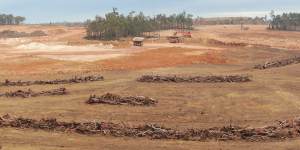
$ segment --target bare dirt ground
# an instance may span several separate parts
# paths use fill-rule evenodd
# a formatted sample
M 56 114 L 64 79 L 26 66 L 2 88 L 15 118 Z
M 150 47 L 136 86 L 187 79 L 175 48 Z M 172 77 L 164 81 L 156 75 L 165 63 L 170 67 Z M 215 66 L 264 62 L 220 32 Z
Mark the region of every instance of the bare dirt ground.
M 0 39 L 0 80 L 46 80 L 70 78 L 75 75 L 100 74 L 105 77 L 105 81 L 63 85 L 70 93 L 64 97 L 49 96 L 24 99 L 0 97 L 0 115 L 10 114 L 10 115 L 36 119 L 47 118 L 56 118 L 61 121 L 75 121 L 79 122 L 94 121 L 101 121 L 136 125 L 148 123 L 153 123 L 179 129 L 220 127 L 231 124 L 240 126 L 261 127 L 271 124 L 278 120 L 290 119 L 300 116 L 300 64 L 266 70 L 256 70 L 252 69 L 254 65 L 276 58 L 282 58 L 300 54 L 299 47 L 300 32 L 267 31 L 265 26 L 249 26 L 250 30 L 241 32 L 239 26 L 213 26 L 197 27 L 193 34 L 193 38 L 185 41 L 185 44 L 168 44 L 165 40 L 153 41 L 146 41 L 145 46 L 140 48 L 132 47 L 128 41 L 118 42 L 88 41 L 83 39 L 85 32 L 84 28 L 75 28 L 59 26 L 1 26 L 1 30 L 8 29 L 28 32 L 39 30 L 46 32 L 49 36 L 36 38 Z M 273 150 L 271 149 L 294 150 L 300 149 L 299 139 L 268 142 L 244 142 L 240 141 L 222 142 L 215 141 L 201 142 L 194 142 L 171 140 L 152 140 L 141 138 L 120 138 L 96 135 L 90 136 L 71 133 L 49 132 L 27 129 L 0 128 L 0 146 L 4 150 L 69 149 L 171 149 L 220 149 L 224 150 L 257 149 Z M 177 75 L 210 75 L 247 74 L 252 76 L 253 82 L 241 83 L 221 83 L 213 84 L 191 83 L 165 83 L 159 84 L 140 83 L 135 80 L 143 74 Z M 123 95 L 142 95 L 154 98 L 159 101 L 156 107 L 139 107 L 100 105 L 86 106 L 85 102 L 91 94 L 101 95 L 108 92 Z M 26 87 L 0 87 L 0 92 L 31 89 L 37 91 L 56 89 L 62 85 L 33 85 Z M 226 43 L 246 43 L 247 46 L 234 46 Z M 162 31 L 163 37 L 169 35 L 172 31 Z M 221 41 L 226 44 L 209 43 L 211 40 Z
M 295 50 L 299 50 L 300 34 L 299 32 L 279 31 L 274 31 L 266 30 L 267 26 L 262 25 L 252 26 L 248 26 L 249 30 L 245 31 L 241 31 L 241 27 L 240 25 L 230 26 L 225 26 L 227 25 L 221 26 L 222 25 L 218 26 L 209 26 L 197 27 L 198 31 L 196 35 L 195 34 L 195 39 L 200 39 L 206 41 L 204 40 L 213 39 L 218 40 L 226 42 L 245 43 L 249 44 L 269 47 L 283 49 Z

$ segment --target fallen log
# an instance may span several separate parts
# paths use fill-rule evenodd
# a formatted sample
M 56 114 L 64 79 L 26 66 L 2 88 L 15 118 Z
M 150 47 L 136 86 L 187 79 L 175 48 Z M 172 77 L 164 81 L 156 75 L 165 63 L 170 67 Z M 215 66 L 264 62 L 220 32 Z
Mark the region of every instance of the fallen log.
M 20 118 L 11 117 L 10 115 L 6 115 L 0 118 L 0 128 L 8 128 L 8 127 L 20 129 L 36 129 L 48 131 L 66 132 L 70 132 L 88 135 L 94 134 L 114 136 L 115 137 L 144 137 L 152 139 L 170 139 L 174 140 L 197 141 L 205 141 L 209 140 L 226 141 L 232 140 L 239 141 L 269 141 L 289 139 L 298 138 L 300 137 L 300 118 L 296 118 L 291 120 L 280 121 L 276 124 L 260 128 L 250 128 L 235 126 L 216 127 L 207 129 L 194 129 L 180 130 L 168 128 L 153 124 L 148 124 L 136 126 L 130 126 L 123 124 L 118 124 L 107 122 L 86 122 L 82 123 L 78 122 L 60 122 L 55 119 L 45 119 L 37 120 L 19 117 Z
M 93 76 L 79 77 L 75 76 L 74 78 L 68 79 L 60 79 L 45 81 L 40 81 L 42 80 L 36 81 L 13 81 L 5 80 L 4 82 L 0 83 L 0 86 L 22 86 L 39 85 L 44 85 L 51 84 L 49 85 L 60 84 L 67 84 L 84 83 L 88 82 L 103 81 L 104 79 L 104 77 L 102 76 Z
M 267 62 L 266 62 L 263 64 L 259 64 L 255 66 L 254 65 L 254 69 L 264 70 L 267 69 L 273 68 L 282 67 L 294 64 L 296 64 L 300 63 L 300 56 L 296 56 L 294 57 L 278 60 Z
M 157 101 L 151 98 L 146 97 L 142 96 L 136 96 L 122 97 L 118 95 L 109 93 L 108 93 L 99 97 L 98 97 L 95 95 L 90 96 L 90 98 L 85 102 L 88 104 L 101 104 L 118 105 L 124 105 L 141 106 L 152 106 L 156 105 Z
M 66 88 L 60 88 L 58 89 L 49 90 L 47 91 L 35 92 L 30 89 L 26 90 L 28 91 L 19 90 L 12 92 L 8 92 L 1 94 L 0 93 L 0 97 L 4 97 L 4 96 L 9 98 L 10 97 L 16 97 L 27 98 L 31 97 L 48 96 L 59 95 L 63 95 L 67 94 Z
M 180 83 L 184 82 L 191 83 L 229 83 L 238 82 L 236 83 L 246 82 L 250 82 L 251 80 L 249 76 L 236 75 L 222 76 L 200 76 L 188 77 L 170 76 L 151 75 L 145 75 L 137 79 L 138 82 L 158 82 L 156 83 L 169 82 Z

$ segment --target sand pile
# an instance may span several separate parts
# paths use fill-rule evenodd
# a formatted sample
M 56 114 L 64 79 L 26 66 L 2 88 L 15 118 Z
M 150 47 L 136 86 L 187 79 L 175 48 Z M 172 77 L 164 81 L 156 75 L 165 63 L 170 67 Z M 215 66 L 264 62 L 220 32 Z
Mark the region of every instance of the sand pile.
M 49 52 L 72 51 L 85 51 L 102 50 L 111 49 L 114 47 L 111 45 L 95 44 L 80 46 L 74 46 L 68 45 L 61 43 L 46 43 L 30 42 L 32 43 L 22 44 L 20 45 L 15 48 L 20 50 L 35 51 L 41 51 Z

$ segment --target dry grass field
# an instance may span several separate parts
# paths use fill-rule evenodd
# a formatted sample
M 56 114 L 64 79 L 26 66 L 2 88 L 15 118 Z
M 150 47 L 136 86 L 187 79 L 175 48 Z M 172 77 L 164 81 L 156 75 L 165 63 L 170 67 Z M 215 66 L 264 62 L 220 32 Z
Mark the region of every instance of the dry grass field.
M 72 122 L 73 121 L 79 122 L 100 121 L 118 123 L 124 123 L 130 125 L 140 125 L 150 123 L 157 124 L 177 129 L 223 127 L 231 124 L 248 127 L 262 127 L 273 124 L 278 120 L 292 119 L 300 116 L 300 63 L 266 70 L 255 70 L 253 67 L 266 61 L 300 55 L 300 32 L 267 31 L 265 26 L 259 26 L 249 25 L 249 30 L 241 31 L 239 26 L 209 26 L 197 27 L 193 32 L 193 38 L 186 40 L 184 44 L 169 44 L 164 39 L 156 41 L 147 40 L 144 47 L 132 47 L 128 40 L 105 42 L 84 40 L 85 29 L 77 27 L 51 26 L 29 26 L 2 26 L 0 30 L 10 29 L 11 30 L 28 32 L 38 30 L 46 32 L 49 36 L 12 39 L 0 39 L 0 81 L 8 80 L 43 80 L 66 79 L 76 76 L 95 75 L 103 75 L 106 80 L 102 81 L 75 84 L 55 85 L 36 85 L 17 87 L 0 86 L 0 93 L 18 90 L 45 90 L 63 87 L 67 88 L 69 94 L 65 96 L 49 96 L 24 99 L 0 97 L 0 116 L 7 115 L 36 119 L 49 118 L 56 118 L 60 121 Z M 286 140 L 259 142 L 233 141 L 210 141 L 204 142 L 172 140 L 152 140 L 145 138 L 118 137 L 95 135 L 82 135 L 74 133 L 51 132 L 29 129 L 0 128 L 0 150 L 71 150 L 126 149 L 130 150 L 149 149 L 166 149 L 175 150 L 179 149 L 228 150 L 255 150 L 259 149 L 268 150 L 297 150 L 300 146 L 300 138 Z M 251 76 L 252 82 L 242 83 L 142 83 L 135 81 L 139 77 L 146 74 L 173 75 L 219 75 L 242 74 Z M 88 105 L 84 103 L 91 94 L 101 95 L 108 92 L 128 96 L 142 95 L 158 99 L 158 104 L 154 107 L 143 107 L 100 105 Z M 163 37 L 169 35 L 173 31 L 162 31 Z M 244 46 L 237 46 L 240 42 Z

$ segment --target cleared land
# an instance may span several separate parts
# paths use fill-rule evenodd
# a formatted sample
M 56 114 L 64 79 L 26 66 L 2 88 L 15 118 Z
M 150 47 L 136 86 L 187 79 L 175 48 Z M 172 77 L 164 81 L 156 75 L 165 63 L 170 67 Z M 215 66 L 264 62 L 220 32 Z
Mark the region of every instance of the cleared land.
M 233 125 L 255 128 L 273 124 L 277 120 L 283 120 L 292 119 L 300 116 L 300 64 L 293 64 L 282 67 L 260 70 L 254 69 L 255 65 L 300 55 L 299 32 L 268 31 L 265 26 L 249 26 L 249 31 L 240 31 L 239 26 L 213 26 L 197 27 L 193 34 L 193 38 L 185 41 L 185 44 L 169 44 L 164 39 L 155 41 L 147 40 L 143 48 L 131 47 L 128 39 L 121 42 L 114 42 L 88 41 L 83 39 L 86 31 L 82 28 L 75 28 L 59 26 L 3 26 L 0 30 L 12 30 L 20 32 L 33 32 L 40 29 L 49 36 L 12 39 L 0 39 L 0 79 L 3 83 L 7 78 L 11 81 L 40 81 L 62 79 L 69 79 L 75 76 L 103 75 L 105 80 L 101 81 L 62 85 L 68 90 L 68 95 L 62 96 L 54 96 L 34 97 L 25 99 L 0 97 L 0 117 L 8 113 L 12 116 L 28 118 L 39 120 L 43 118 L 55 118 L 63 122 L 111 122 L 135 126 L 147 124 L 156 124 L 180 130 L 191 128 L 203 129 Z M 131 138 L 123 137 L 119 138 L 99 135 L 81 135 L 74 133 L 50 132 L 28 129 L 0 128 L 0 144 L 3 149 L 71 149 L 157 149 L 242 149 L 270 149 L 295 150 L 299 148 L 300 139 L 298 138 L 281 141 L 253 142 L 236 141 L 220 142 L 215 141 L 201 142 L 174 140 L 151 140 L 147 138 Z M 216 75 L 225 76 L 234 74 L 251 76 L 251 82 L 237 83 L 144 83 L 136 81 L 141 75 L 156 75 L 205 76 Z M 155 107 L 142 107 L 103 105 L 89 105 L 85 103 L 90 94 L 104 94 L 108 92 L 126 96 L 133 96 L 142 95 L 159 100 Z M 20 90 L 47 91 L 60 88 L 61 85 L 32 85 L 23 87 L 11 86 L 0 86 L 0 93 Z M 163 37 L 170 35 L 173 31 L 162 31 Z

